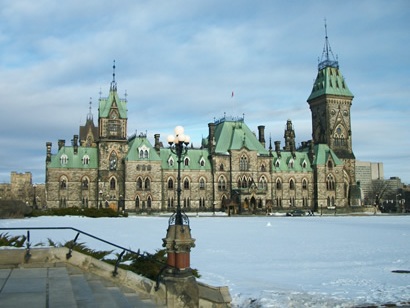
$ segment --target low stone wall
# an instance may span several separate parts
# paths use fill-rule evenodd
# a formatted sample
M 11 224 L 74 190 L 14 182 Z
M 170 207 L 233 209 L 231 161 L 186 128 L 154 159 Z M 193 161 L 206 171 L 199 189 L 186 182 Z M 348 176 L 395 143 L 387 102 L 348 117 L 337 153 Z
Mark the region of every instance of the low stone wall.
M 133 290 L 139 295 L 143 297 L 148 297 L 160 306 L 166 306 L 166 289 L 165 285 L 161 283 L 158 290 L 155 290 L 156 282 L 132 272 L 118 268 L 116 277 L 113 276 L 114 266 L 78 252 L 72 250 L 72 255 L 68 260 L 66 256 L 69 251 L 66 247 L 59 248 L 34 248 L 30 250 L 30 258 L 26 259 L 26 249 L 0 249 L 0 268 L 21 267 L 48 267 L 61 266 L 68 263 L 83 270 L 112 281 L 116 283 L 127 287 Z M 227 287 L 213 287 L 202 283 L 198 283 L 199 291 L 199 307 L 204 308 L 208 308 L 230 307 L 231 297 Z

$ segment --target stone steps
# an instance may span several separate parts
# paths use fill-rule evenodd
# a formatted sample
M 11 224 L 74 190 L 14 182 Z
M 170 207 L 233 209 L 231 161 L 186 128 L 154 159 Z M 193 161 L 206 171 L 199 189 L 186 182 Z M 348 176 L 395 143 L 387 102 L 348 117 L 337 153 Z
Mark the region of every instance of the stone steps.
M 116 307 L 120 308 L 137 307 L 157 307 L 149 298 L 144 298 L 130 289 L 116 285 L 111 281 L 95 275 L 82 271 L 78 268 L 67 264 L 66 266 L 57 267 L 29 268 L 6 268 L 0 269 L 0 307 L 4 308 L 11 307 L 86 307 L 111 308 Z

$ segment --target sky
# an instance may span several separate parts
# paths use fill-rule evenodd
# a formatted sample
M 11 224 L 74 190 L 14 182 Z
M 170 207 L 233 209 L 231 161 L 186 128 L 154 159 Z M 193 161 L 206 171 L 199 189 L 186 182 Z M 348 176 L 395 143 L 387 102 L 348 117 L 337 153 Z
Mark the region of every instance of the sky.
M 153 143 L 153 134 L 159 133 L 164 144 L 176 125 L 182 125 L 195 146 L 199 146 L 202 138 L 208 136 L 208 124 L 224 116 L 245 117 L 246 124 L 256 132 L 258 125 L 265 125 L 265 139 L 282 140 L 287 119 L 293 120 L 297 143 L 311 139 L 311 114 L 306 100 L 310 95 L 325 41 L 325 19 L 331 49 L 338 61 L 347 85 L 354 96 L 351 111 L 353 150 L 357 160 L 384 163 L 384 178 L 398 176 L 406 183 L 410 183 L 410 145 L 408 134 L 410 83 L 410 2 L 406 0 L 336 1 L 278 1 L 274 0 L 248 1 L 181 1 L 108 1 L 0 0 L 0 89 L 1 93 L 0 134 L 0 182 L 10 182 L 10 171 L 32 172 L 34 183 L 45 183 L 46 141 L 52 142 L 55 154 L 58 139 L 65 139 L 67 144 L 85 123 L 90 104 L 95 123 L 98 117 L 98 98 L 107 96 L 113 76 L 113 63 L 115 59 L 115 78 L 120 96 L 128 99 L 128 135 L 146 133 Z

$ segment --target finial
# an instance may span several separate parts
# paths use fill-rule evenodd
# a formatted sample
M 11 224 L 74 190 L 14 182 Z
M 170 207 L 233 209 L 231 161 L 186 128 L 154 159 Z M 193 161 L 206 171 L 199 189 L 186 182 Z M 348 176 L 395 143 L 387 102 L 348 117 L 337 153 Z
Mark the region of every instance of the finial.
M 92 111 L 91 112 L 92 106 L 92 97 L 90 97 L 89 108 L 89 112 L 87 116 L 87 120 L 91 120 L 92 122 L 93 118 Z
M 327 29 L 327 22 L 325 17 L 324 21 L 325 25 L 325 43 L 323 49 L 322 56 L 318 65 L 318 69 L 320 70 L 326 67 L 332 67 L 337 68 L 339 67 L 337 59 L 334 56 L 329 43 Z M 331 61 L 330 57 L 330 53 L 333 59 Z
M 125 99 L 126 103 L 127 101 L 127 96 L 128 98 L 127 90 L 125 90 L 125 95 L 124 93 Z
M 117 89 L 117 85 L 115 79 L 115 68 L 116 68 L 115 64 L 115 60 L 113 60 L 113 81 L 112 79 L 110 90 L 112 91 L 116 91 Z

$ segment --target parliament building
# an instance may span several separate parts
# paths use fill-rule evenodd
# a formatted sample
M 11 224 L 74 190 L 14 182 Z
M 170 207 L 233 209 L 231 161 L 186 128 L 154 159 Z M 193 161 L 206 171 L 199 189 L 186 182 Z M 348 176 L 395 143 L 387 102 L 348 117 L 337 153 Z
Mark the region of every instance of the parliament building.
M 312 139 L 296 146 L 294 126 L 289 119 L 286 123 L 284 133 L 284 145 L 279 141 L 266 140 L 264 125 L 257 126 L 257 135 L 246 124 L 243 117 L 234 118 L 225 116 L 208 124 L 208 135 L 198 148 L 190 147 L 181 163 L 181 206 L 184 211 L 225 211 L 231 213 L 266 213 L 300 209 L 316 211 L 323 209 L 340 209 L 358 205 L 360 198 L 359 188 L 355 179 L 355 158 L 352 147 L 351 108 L 353 97 L 332 54 L 326 35 L 325 47 L 314 84 L 307 101 L 310 107 L 312 122 Z M 155 134 L 153 143 L 148 140 L 146 133 L 127 137 L 127 100 L 119 97 L 114 72 L 108 97 L 99 99 L 98 121 L 95 125 L 90 108 L 85 125 L 79 127 L 79 134 L 75 134 L 69 145 L 63 140 L 59 140 L 57 148 L 53 149 L 51 141 L 46 143 L 46 179 L 45 184 L 47 207 L 81 207 L 110 208 L 132 212 L 173 211 L 177 205 L 177 158 L 159 134 Z

